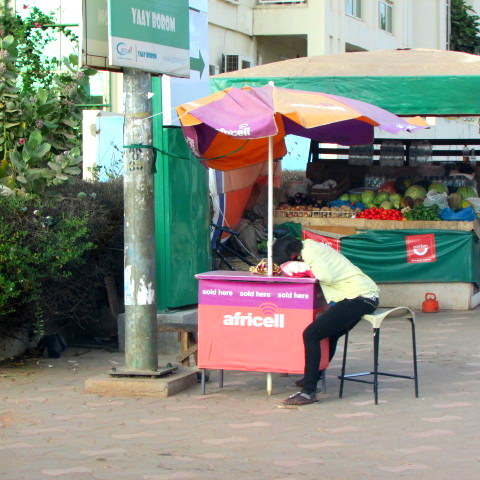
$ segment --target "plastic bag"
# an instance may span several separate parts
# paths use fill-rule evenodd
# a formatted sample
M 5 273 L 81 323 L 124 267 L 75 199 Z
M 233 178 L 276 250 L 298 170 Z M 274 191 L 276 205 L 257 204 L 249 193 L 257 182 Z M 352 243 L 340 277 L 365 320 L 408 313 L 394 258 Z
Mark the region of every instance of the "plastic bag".
M 477 218 L 474 210 L 472 207 L 468 207 L 456 212 L 450 208 L 445 208 L 440 211 L 440 216 L 442 220 L 447 221 L 466 221 L 471 222 Z
M 433 205 L 437 205 L 441 208 L 439 209 L 448 208 L 448 197 L 447 193 L 439 193 L 433 190 L 432 190 L 427 193 L 426 199 L 425 197 L 423 204 L 429 207 Z
M 280 267 L 281 271 L 286 275 L 292 277 L 308 277 L 315 278 L 309 266 L 305 262 L 297 261 L 290 261 L 283 263 Z
M 467 198 L 467 200 L 472 206 L 474 210 L 477 215 L 480 214 L 480 198 L 476 197 L 472 198 Z

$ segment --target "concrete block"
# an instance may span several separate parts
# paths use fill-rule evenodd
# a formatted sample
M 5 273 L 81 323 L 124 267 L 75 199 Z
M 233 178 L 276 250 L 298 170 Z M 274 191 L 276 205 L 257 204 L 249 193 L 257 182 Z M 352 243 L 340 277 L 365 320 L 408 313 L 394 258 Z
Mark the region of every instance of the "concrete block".
M 102 396 L 125 397 L 154 397 L 165 398 L 190 388 L 198 384 L 196 369 L 189 369 L 184 367 L 177 372 L 166 376 L 157 378 L 133 377 L 113 377 L 107 374 L 103 374 L 90 378 L 85 381 L 85 392 Z
M 439 308 L 443 310 L 467 310 L 472 309 L 472 297 L 474 293 L 474 284 L 463 282 L 452 282 L 450 283 L 379 283 L 380 293 L 380 307 L 391 307 L 406 306 L 414 310 L 421 310 L 426 293 L 434 293 L 439 303 Z
M 185 323 L 194 324 L 198 323 L 198 308 L 187 308 L 170 312 L 157 314 L 157 325 L 168 323 Z M 174 332 L 157 332 L 157 353 L 160 355 L 178 355 L 180 352 L 180 343 L 178 340 L 178 334 Z M 118 316 L 117 325 L 118 330 L 119 352 L 125 352 L 125 314 L 123 313 Z

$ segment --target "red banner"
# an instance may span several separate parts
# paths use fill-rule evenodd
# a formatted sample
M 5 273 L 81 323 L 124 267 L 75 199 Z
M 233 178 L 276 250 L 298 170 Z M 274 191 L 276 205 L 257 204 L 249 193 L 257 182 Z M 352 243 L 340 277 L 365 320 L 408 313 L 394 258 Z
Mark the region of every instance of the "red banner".
M 436 258 L 435 235 L 433 234 L 423 234 L 421 235 L 408 235 L 405 237 L 406 241 L 407 257 L 407 263 L 412 263 L 435 262 Z
M 340 250 L 340 241 L 341 240 L 329 237 L 306 230 L 302 230 L 302 238 L 303 240 L 307 239 L 311 239 L 320 243 L 326 244 L 335 250 L 339 252 Z

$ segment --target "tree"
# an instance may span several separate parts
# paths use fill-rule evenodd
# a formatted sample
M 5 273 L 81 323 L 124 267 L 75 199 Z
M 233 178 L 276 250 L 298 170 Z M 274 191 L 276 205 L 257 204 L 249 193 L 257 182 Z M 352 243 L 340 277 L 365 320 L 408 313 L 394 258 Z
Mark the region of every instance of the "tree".
M 60 61 L 55 58 L 45 58 L 42 54 L 47 44 L 54 40 L 52 33 L 60 32 L 73 42 L 78 41 L 71 31 L 61 26 L 55 26 L 53 14 L 47 15 L 32 7 L 28 17 L 22 19 L 8 8 L 0 9 L 0 185 L 12 190 L 33 193 L 45 193 L 53 187 L 69 181 L 82 172 L 79 166 L 82 160 L 80 155 L 82 110 L 80 106 L 88 103 L 88 76 L 96 74 L 95 70 L 74 68 L 78 60 L 74 55 Z
M 465 0 L 452 0 L 451 5 L 451 24 L 450 47 L 451 50 L 461 51 L 474 54 L 478 54 L 480 51 L 480 46 L 479 25 L 480 17 L 476 13 L 471 6 L 466 4 Z

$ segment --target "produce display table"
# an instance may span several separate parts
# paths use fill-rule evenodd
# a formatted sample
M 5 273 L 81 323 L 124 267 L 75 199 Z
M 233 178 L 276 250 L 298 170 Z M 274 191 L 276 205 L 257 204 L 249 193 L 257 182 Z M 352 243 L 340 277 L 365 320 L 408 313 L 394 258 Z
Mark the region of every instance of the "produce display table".
M 323 218 L 307 217 L 300 216 L 287 218 L 283 212 L 274 212 L 274 223 L 279 224 L 284 223 L 289 221 L 299 223 L 306 228 L 321 229 L 320 227 L 349 227 L 358 230 L 414 230 L 435 229 L 442 230 L 475 231 L 476 235 L 480 238 L 480 222 L 478 218 L 472 222 L 456 221 L 414 221 L 408 220 L 402 221 L 380 220 L 374 220 L 358 218 L 327 217 Z
M 441 308 L 454 309 L 472 309 L 479 303 L 474 297 L 480 284 L 480 227 L 478 218 L 472 222 L 436 221 L 397 221 L 345 218 L 319 218 L 299 217 L 285 219 L 284 215 L 275 215 L 275 225 L 291 225 L 292 230 L 300 236 L 302 228 L 310 234 L 314 231 L 324 237 L 324 243 L 331 244 L 369 276 L 380 286 L 380 307 L 393 307 L 404 305 L 414 309 L 421 308 L 426 293 L 433 292 L 441 299 Z
M 296 278 L 280 276 L 269 276 L 237 271 L 214 271 L 195 275 L 199 282 L 198 317 L 198 366 L 202 369 L 236 370 L 262 372 L 293 373 L 304 373 L 304 355 L 302 337 L 303 330 L 314 318 L 317 313 L 327 308 L 319 283 L 314 278 Z

